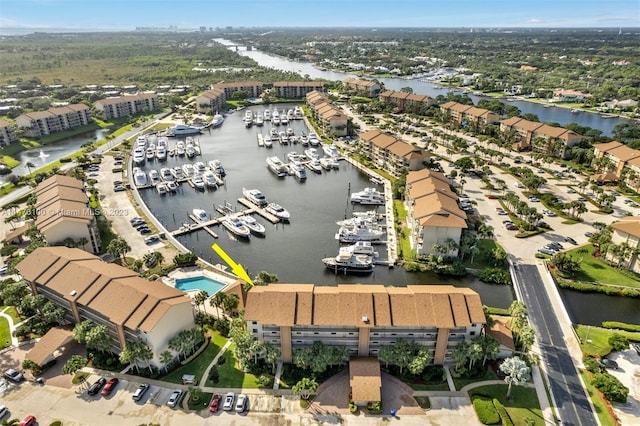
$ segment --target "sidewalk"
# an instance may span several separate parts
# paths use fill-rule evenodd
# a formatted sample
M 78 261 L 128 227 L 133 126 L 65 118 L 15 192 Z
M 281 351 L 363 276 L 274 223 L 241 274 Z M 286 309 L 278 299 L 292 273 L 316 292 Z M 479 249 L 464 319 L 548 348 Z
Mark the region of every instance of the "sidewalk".
M 0 312 L 0 317 L 4 317 L 8 322 L 10 335 L 11 337 L 11 346 L 17 347 L 19 343 L 19 342 L 18 338 L 13 335 L 13 333 L 17 326 L 15 323 L 14 325 L 13 318 L 9 315 L 4 312 L 10 307 L 7 307 Z

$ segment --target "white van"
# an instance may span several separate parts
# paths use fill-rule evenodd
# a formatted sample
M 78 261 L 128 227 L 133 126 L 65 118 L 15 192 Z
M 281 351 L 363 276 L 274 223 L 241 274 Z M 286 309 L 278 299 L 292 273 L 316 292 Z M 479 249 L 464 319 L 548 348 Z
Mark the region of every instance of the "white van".
M 524 188 L 524 185 L 517 181 L 515 183 L 515 187 L 518 188 Z

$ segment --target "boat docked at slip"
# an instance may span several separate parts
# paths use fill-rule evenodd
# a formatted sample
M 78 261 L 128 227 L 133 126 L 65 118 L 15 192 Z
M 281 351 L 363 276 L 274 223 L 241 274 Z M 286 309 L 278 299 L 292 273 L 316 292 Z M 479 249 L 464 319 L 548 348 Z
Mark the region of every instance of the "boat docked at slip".
M 371 182 L 378 185 L 382 185 L 384 184 L 384 180 L 381 178 L 377 176 L 371 176 L 370 179 Z
M 271 119 L 271 111 L 269 109 L 265 109 L 263 113 L 263 117 L 264 121 L 270 121 Z
M 247 128 L 252 126 L 253 124 L 254 119 L 253 114 L 250 110 L 247 110 L 243 119 Z
M 278 126 L 281 124 L 280 118 L 280 114 L 277 109 L 274 109 L 274 110 L 271 116 L 271 121 L 273 125 Z
M 266 163 L 270 170 L 279 177 L 284 177 L 288 175 L 288 172 L 286 166 L 282 160 L 277 156 L 271 156 L 266 159 Z
M 373 258 L 379 258 L 379 253 L 375 251 L 374 247 L 370 241 L 358 241 L 351 245 L 340 248 L 340 251 L 350 252 L 356 255 L 363 255 L 370 256 Z
M 292 152 L 287 153 L 287 159 L 292 163 L 298 164 L 300 163 L 302 159 L 300 154 L 299 153 L 295 151 L 290 151 Z
M 361 225 L 357 226 L 346 226 L 340 227 L 338 233 L 334 236 L 342 243 L 354 243 L 360 241 L 380 241 L 384 233 L 384 231 L 377 225 L 372 226 Z
M 319 159 L 315 158 L 312 159 L 306 163 L 307 167 L 312 171 L 319 174 L 322 173 L 322 166 Z
M 148 174 L 149 179 L 149 183 L 154 186 L 159 183 L 161 182 L 160 175 L 158 171 L 154 169 L 152 170 L 150 170 Z
M 168 191 L 167 187 L 165 182 L 161 182 L 155 185 L 156 190 L 159 195 L 166 195 L 166 194 Z
M 300 106 L 296 106 L 294 109 L 294 119 L 298 120 L 299 119 L 303 119 L 304 115 L 302 108 Z
M 174 181 L 169 181 L 165 182 L 167 190 L 172 193 L 176 192 L 178 188 L 178 184 Z
M 263 145 L 264 143 L 265 148 L 272 148 L 273 146 L 273 142 L 270 136 L 271 135 L 266 135 L 263 140 Z
M 302 146 L 309 146 L 309 143 L 308 136 L 303 132 L 300 136 L 299 140 Z
M 158 146 L 156 152 L 156 156 L 159 161 L 165 161 L 167 157 L 167 151 L 165 146 Z
M 185 153 L 188 158 L 192 158 L 195 157 L 197 152 L 193 140 L 187 140 L 185 147 Z
M 209 168 L 217 175 L 222 177 L 226 177 L 226 172 L 220 160 L 210 160 L 208 163 Z
M 148 185 L 148 183 L 147 174 L 139 168 L 137 167 L 133 169 L 133 173 L 134 183 L 137 187 L 143 187 L 147 185 Z
M 289 168 L 291 172 L 292 175 L 298 179 L 298 180 L 303 181 L 307 179 L 307 176 L 306 171 L 303 165 L 293 161 L 289 163 Z
M 195 189 L 200 190 L 204 190 L 205 186 L 204 178 L 200 175 L 196 174 L 191 179 L 191 181 Z
M 339 158 L 340 154 L 337 148 L 334 144 L 323 144 L 322 148 L 326 156 L 334 158 Z
M 182 165 L 183 176 L 188 178 L 194 176 L 195 174 L 195 169 L 193 165 L 189 163 Z
M 201 133 L 201 129 L 196 127 L 184 125 L 185 124 L 180 124 L 175 126 L 168 129 L 166 135 L 175 137 L 176 136 L 185 136 L 199 134 Z
M 354 216 L 347 219 L 341 220 L 336 222 L 337 225 L 346 227 L 351 226 L 351 227 L 365 225 L 369 226 L 373 226 L 378 224 L 378 218 L 375 216 Z
M 255 117 L 254 122 L 254 124 L 259 127 L 262 127 L 264 123 L 264 121 L 263 117 L 259 114 Z
M 215 128 L 218 127 L 222 125 L 224 121 L 224 116 L 220 114 L 215 114 L 211 122 L 211 126 Z
M 170 168 L 164 167 L 166 168 L 161 168 L 160 173 L 160 177 L 161 177 L 163 181 L 173 181 L 176 179 L 175 178 L 172 173 Z
M 308 135 L 308 141 L 311 146 L 319 146 L 320 142 L 320 141 L 316 133 L 312 132 L 311 131 Z
M 183 141 L 178 141 L 176 145 L 176 155 L 180 156 L 184 156 L 185 154 L 185 145 Z
M 326 170 L 330 170 L 333 169 L 333 160 L 327 157 L 323 157 L 319 159 L 319 160 L 321 167 Z
M 209 188 L 216 189 L 218 188 L 218 185 L 216 177 L 214 173 L 210 170 L 206 170 L 202 175 L 202 177 L 205 183 L 205 186 Z
M 267 201 L 265 196 L 257 189 L 249 189 L 243 188 L 242 192 L 244 197 L 249 201 L 254 204 L 260 207 L 263 207 L 267 205 Z
M 351 194 L 350 199 L 351 203 L 357 204 L 372 205 L 380 205 L 385 203 L 385 198 L 384 193 L 378 191 L 374 188 L 364 188 L 364 190 L 357 192 Z
M 249 238 L 251 231 L 238 217 L 232 215 L 229 216 L 221 222 L 224 227 L 230 232 L 237 236 L 245 238 Z
M 137 148 L 134 150 L 133 157 L 133 161 L 135 165 L 140 165 L 144 164 L 146 158 L 144 149 L 142 148 Z
M 317 149 L 315 148 L 309 148 L 304 151 L 304 155 L 310 160 L 317 159 L 319 159 L 319 153 Z
M 284 145 L 288 145 L 289 140 L 284 131 L 280 131 L 278 134 L 278 137 L 280 144 Z
M 278 218 L 282 221 L 289 221 L 290 219 L 290 213 L 280 205 L 276 203 L 268 203 L 266 207 L 265 206 L 265 211 L 272 214 Z
M 209 215 L 207 214 L 205 210 L 195 208 L 192 212 L 195 218 L 201 222 L 205 222 L 210 220 L 211 219 Z
M 348 274 L 367 274 L 373 272 L 374 266 L 372 258 L 370 256 L 362 255 L 357 255 L 347 251 L 340 250 L 337 256 L 322 259 L 322 261 L 327 268 L 333 271 Z
M 155 159 L 156 155 L 156 149 L 154 144 L 152 144 L 146 149 L 146 153 L 145 156 L 147 161 L 151 161 Z
M 281 114 L 280 115 L 280 121 L 281 125 L 288 125 L 289 120 L 285 111 L 283 110 Z
M 184 178 L 186 177 L 184 174 L 183 170 L 180 166 L 176 166 L 171 169 L 171 173 L 175 179 L 175 180 L 179 180 Z
M 259 236 L 264 236 L 266 232 L 266 228 L 262 224 L 257 221 L 250 215 L 241 215 L 237 217 L 250 231 L 253 234 Z
M 194 167 L 197 174 L 202 174 L 206 171 L 206 167 L 204 163 L 205 162 L 199 161 L 194 164 Z

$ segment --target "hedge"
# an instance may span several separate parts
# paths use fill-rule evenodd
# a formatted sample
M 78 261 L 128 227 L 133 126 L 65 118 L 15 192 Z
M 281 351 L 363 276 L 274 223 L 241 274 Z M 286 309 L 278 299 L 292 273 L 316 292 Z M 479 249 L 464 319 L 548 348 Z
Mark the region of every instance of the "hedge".
M 500 416 L 496 408 L 491 400 L 481 398 L 477 398 L 473 400 L 473 405 L 479 420 L 482 424 L 489 425 L 496 424 L 500 422 Z
M 186 365 L 189 363 L 199 356 L 207 347 L 211 339 L 207 336 L 204 340 L 203 344 L 190 356 L 184 360 L 179 364 L 182 366 Z
M 503 404 L 497 399 L 493 399 L 493 404 L 497 411 L 502 421 L 502 425 L 505 426 L 514 426 L 513 422 L 509 416 Z
M 602 327 L 609 329 L 616 329 L 633 332 L 640 332 L 640 325 L 624 323 L 623 322 L 609 321 L 605 321 L 602 323 Z
M 556 281 L 561 288 L 567 288 L 578 291 L 587 292 L 602 293 L 607 295 L 611 295 L 627 297 L 640 297 L 640 291 L 633 288 L 624 288 L 606 285 L 593 284 L 587 283 L 581 283 L 560 279 Z

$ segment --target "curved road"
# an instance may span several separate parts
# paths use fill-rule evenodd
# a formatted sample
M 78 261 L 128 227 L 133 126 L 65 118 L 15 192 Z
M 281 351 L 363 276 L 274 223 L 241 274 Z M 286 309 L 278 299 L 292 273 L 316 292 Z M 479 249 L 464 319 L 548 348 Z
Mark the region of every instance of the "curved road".
M 541 357 L 545 367 L 553 400 L 562 425 L 571 426 L 577 426 L 598 425 L 589 400 L 565 342 L 563 332 L 542 278 L 536 265 L 524 264 L 514 265 L 514 272 L 515 284 L 518 288 L 522 300 L 527 307 L 530 321 L 536 332 L 536 340 L 541 352 Z

